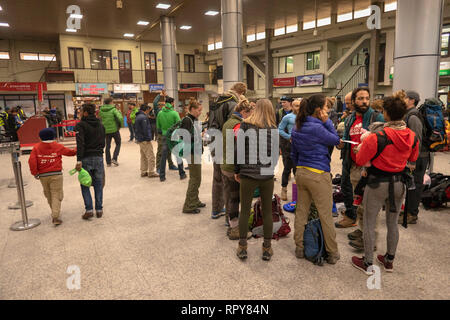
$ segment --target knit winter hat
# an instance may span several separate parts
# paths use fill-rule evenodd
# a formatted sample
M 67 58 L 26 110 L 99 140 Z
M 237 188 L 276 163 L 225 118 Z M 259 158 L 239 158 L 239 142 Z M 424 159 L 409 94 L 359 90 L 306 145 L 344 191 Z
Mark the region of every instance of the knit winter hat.
M 55 136 L 55 133 L 53 129 L 51 128 L 47 128 L 45 129 L 44 129 L 39 132 L 39 136 L 42 141 L 49 141 L 54 140 Z

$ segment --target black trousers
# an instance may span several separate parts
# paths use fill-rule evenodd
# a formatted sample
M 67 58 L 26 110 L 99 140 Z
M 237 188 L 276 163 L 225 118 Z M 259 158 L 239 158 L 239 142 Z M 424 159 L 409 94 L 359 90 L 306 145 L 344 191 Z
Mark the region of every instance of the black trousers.
M 290 155 L 291 151 L 291 142 L 281 137 L 280 138 L 280 146 L 281 150 L 284 169 L 283 168 L 282 179 L 282 187 L 287 187 L 288 185 L 289 180 L 289 176 L 291 172 L 292 171 L 295 177 L 296 169 L 296 167 L 293 162 Z
M 342 168 L 341 189 L 342 192 L 344 196 L 344 202 L 346 209 L 345 215 L 354 220 L 357 218 L 356 210 L 354 209 L 353 204 L 353 189 L 350 178 L 350 169 L 347 169 L 343 164 Z
M 113 158 L 116 162 L 117 160 L 120 152 L 121 144 L 121 138 L 120 131 L 118 131 L 110 134 L 106 134 L 106 147 L 105 152 L 106 162 L 107 164 L 111 164 L 111 154 L 110 152 L 112 139 L 114 139 L 116 146 L 113 154 Z
M 419 212 L 419 207 L 424 186 L 423 183 L 424 176 L 429 163 L 429 156 L 424 158 L 418 158 L 416 162 L 416 168 L 413 173 L 416 190 L 408 191 L 407 198 L 408 202 L 406 206 L 408 213 L 412 215 L 417 216 Z

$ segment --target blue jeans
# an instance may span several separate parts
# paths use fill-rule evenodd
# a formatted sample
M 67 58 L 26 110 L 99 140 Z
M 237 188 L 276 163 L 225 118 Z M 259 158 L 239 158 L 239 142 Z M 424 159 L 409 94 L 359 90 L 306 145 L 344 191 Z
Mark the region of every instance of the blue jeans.
M 129 125 L 128 123 L 128 127 L 130 132 L 130 139 L 129 139 L 130 141 L 134 140 L 135 137 L 134 126 L 131 122 Z
M 166 166 L 167 158 L 172 155 L 167 144 L 166 138 L 164 135 L 162 138 L 162 146 L 161 155 L 160 170 L 159 175 L 160 173 L 160 179 L 164 179 L 165 177 Z M 180 177 L 184 176 L 185 174 L 183 163 L 182 159 L 177 156 L 176 158 L 177 158 L 178 169 Z
M 103 190 L 105 173 L 104 172 L 104 168 L 103 157 L 87 157 L 82 160 L 82 167 L 91 175 L 92 179 L 92 185 L 94 189 L 95 197 L 95 210 L 99 211 L 103 210 Z M 81 189 L 86 211 L 91 213 L 93 210 L 93 204 L 91 195 L 90 188 L 81 185 Z

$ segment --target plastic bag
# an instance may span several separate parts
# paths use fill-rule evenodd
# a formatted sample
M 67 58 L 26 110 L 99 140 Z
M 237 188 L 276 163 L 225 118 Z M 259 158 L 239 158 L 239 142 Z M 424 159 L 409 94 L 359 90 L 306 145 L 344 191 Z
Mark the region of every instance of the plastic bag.
M 92 184 L 92 179 L 90 175 L 86 170 L 82 168 L 79 172 L 75 169 L 74 169 L 69 172 L 71 176 L 78 172 L 78 179 L 81 185 L 85 186 L 86 187 L 90 187 Z

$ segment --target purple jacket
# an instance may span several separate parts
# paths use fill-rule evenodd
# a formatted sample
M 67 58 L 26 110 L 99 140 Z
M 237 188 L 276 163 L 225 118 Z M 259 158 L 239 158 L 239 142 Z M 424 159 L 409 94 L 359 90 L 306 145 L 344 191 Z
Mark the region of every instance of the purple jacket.
M 291 135 L 292 143 L 291 154 L 291 158 L 295 166 L 304 166 L 309 167 L 327 172 L 330 172 L 330 165 L 331 159 L 328 147 L 340 144 L 340 139 L 330 119 L 325 123 L 318 119 L 310 116 L 308 116 L 306 121 L 300 129 L 294 128 Z

